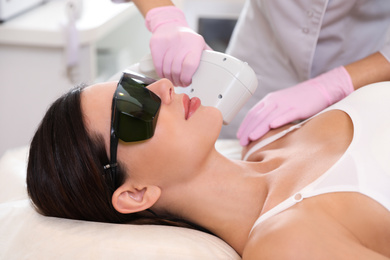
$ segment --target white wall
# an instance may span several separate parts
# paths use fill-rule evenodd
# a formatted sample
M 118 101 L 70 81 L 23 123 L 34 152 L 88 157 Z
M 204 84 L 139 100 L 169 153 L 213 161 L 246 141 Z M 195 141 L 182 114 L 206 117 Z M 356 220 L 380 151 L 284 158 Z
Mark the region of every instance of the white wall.
M 50 47 L 49 41 L 44 41 L 45 45 L 16 43 L 17 33 L 12 33 L 12 28 L 27 28 L 27 31 L 22 33 L 28 38 L 35 37 L 37 41 L 44 36 L 42 30 L 28 29 L 32 23 L 28 23 L 28 17 L 33 15 L 34 10 L 0 25 L 0 157 L 7 149 L 28 145 L 37 127 L 47 108 L 58 96 L 72 87 L 76 83 L 70 81 L 68 77 L 64 59 L 64 46 L 57 46 L 53 43 Z M 103 18 L 96 20 L 102 23 L 97 26 L 97 30 L 89 28 L 89 24 L 85 26 L 85 38 L 95 40 L 85 40 L 80 49 L 80 63 L 76 70 L 77 80 L 89 83 L 106 80 L 116 72 L 136 62 L 142 57 L 149 52 L 148 44 L 150 36 L 144 25 L 143 18 L 133 5 L 133 11 L 119 12 L 117 16 L 105 19 L 116 21 L 103 23 Z M 63 10 L 58 11 L 40 19 L 37 25 L 53 24 L 46 32 L 47 36 L 54 38 L 58 35 L 61 28 L 56 18 Z M 56 4 L 62 2 L 57 0 L 48 4 Z M 96 0 L 85 0 L 92 2 Z M 49 8 L 45 6 L 41 8 Z

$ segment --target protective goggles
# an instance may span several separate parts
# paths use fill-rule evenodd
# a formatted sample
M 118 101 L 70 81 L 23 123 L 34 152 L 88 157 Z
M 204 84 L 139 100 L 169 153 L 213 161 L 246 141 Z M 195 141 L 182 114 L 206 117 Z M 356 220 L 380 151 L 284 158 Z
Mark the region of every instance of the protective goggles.
M 117 149 L 119 139 L 125 142 L 134 142 L 146 140 L 152 137 L 154 134 L 161 103 L 161 99 L 155 94 L 145 87 L 156 81 L 155 80 L 132 72 L 125 71 L 118 83 L 117 88 L 114 94 L 112 104 L 111 126 L 110 145 L 110 163 L 104 166 L 105 170 L 110 169 L 115 184 L 117 160 Z

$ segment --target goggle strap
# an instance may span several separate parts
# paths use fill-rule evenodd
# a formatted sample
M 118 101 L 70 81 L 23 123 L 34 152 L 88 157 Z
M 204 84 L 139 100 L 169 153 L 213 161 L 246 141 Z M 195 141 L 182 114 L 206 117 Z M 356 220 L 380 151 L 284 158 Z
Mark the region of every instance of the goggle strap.
M 112 175 L 112 177 L 115 181 L 116 175 L 116 168 L 118 164 L 117 161 L 117 154 L 118 140 L 113 129 L 111 129 L 110 138 L 110 163 L 104 166 L 103 167 L 105 171 L 109 169 Z M 114 103 L 115 98 L 114 98 L 112 103 L 112 107 L 111 124 L 112 125 L 114 115 L 114 111 L 115 101 Z

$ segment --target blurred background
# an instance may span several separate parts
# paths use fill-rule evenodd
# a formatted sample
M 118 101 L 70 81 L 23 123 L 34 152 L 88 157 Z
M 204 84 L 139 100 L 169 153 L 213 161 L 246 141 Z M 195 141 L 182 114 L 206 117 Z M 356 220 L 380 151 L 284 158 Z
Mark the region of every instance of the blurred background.
M 112 75 L 137 62 L 145 55 L 149 53 L 149 44 L 150 34 L 144 25 L 144 19 L 132 3 L 115 4 L 108 0 L 0 0 L 0 158 L 7 150 L 28 145 L 40 121 L 49 105 L 59 96 L 74 86 L 81 83 L 91 84 L 108 80 Z M 245 0 L 175 0 L 175 4 L 185 12 L 189 25 L 205 37 L 207 43 L 215 50 L 224 52 L 228 43 L 233 29 Z

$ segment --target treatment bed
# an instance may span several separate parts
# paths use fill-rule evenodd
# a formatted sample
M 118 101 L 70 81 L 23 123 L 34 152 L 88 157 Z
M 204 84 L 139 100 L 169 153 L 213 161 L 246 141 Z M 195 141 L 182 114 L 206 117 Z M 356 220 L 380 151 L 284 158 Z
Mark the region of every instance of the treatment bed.
M 7 151 L 0 160 L 0 259 L 149 259 L 179 259 L 183 260 L 190 259 L 196 260 L 219 259 L 240 259 L 239 255 L 227 244 L 217 237 L 200 231 L 177 227 L 144 225 L 112 224 L 73 220 L 42 216 L 35 211 L 31 205 L 26 192 L 26 165 L 28 153 L 28 147 L 23 147 Z M 241 150 L 237 140 L 218 140 L 216 146 L 221 153 L 233 159 L 239 159 Z

